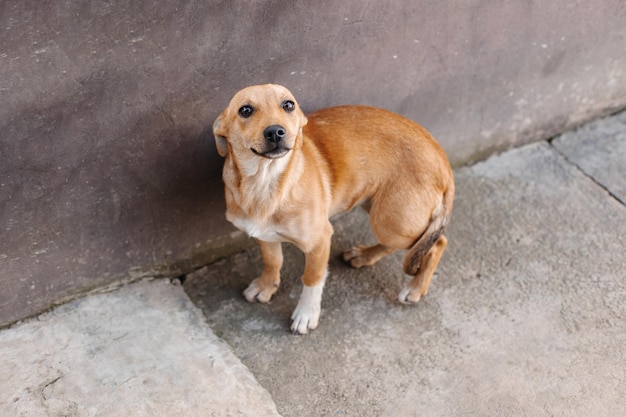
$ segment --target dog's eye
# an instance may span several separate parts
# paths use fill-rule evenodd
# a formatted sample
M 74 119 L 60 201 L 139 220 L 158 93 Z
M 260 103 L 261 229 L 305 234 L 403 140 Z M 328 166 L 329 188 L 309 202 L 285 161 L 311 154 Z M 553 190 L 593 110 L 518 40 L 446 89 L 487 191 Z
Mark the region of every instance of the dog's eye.
M 289 100 L 285 100 L 282 104 L 282 108 L 287 112 L 291 112 L 295 109 L 295 105 L 293 101 Z
M 247 118 L 251 116 L 253 112 L 253 108 L 249 105 L 243 105 L 238 111 L 238 113 L 241 117 L 246 118 Z

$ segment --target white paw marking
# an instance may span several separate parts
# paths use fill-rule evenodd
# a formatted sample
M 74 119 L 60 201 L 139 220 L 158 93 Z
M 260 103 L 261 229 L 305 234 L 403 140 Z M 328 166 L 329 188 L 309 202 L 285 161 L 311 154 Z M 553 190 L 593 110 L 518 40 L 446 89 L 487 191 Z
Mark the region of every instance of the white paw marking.
M 314 330 L 318 326 L 321 309 L 321 300 L 325 279 L 325 278 L 317 286 L 304 286 L 298 303 L 291 317 L 292 318 L 291 331 L 296 334 L 307 334 L 309 330 Z
M 398 296 L 399 303 L 400 302 L 404 304 L 412 304 L 416 303 L 420 300 L 421 296 L 419 295 L 419 291 L 415 290 L 413 290 L 407 286 L 405 286 L 401 291 Z

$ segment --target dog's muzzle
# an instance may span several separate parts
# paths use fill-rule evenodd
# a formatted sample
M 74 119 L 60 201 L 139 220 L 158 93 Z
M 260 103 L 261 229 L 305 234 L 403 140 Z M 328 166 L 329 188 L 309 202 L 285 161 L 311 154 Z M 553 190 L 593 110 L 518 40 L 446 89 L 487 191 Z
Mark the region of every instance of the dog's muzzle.
M 263 135 L 266 141 L 272 143 L 277 144 L 281 142 L 285 137 L 287 133 L 286 129 L 282 126 L 278 125 L 271 125 L 264 130 Z
M 257 155 L 272 159 L 280 158 L 289 152 L 291 148 L 287 147 L 284 140 L 287 135 L 287 131 L 283 126 L 277 125 L 271 125 L 264 130 L 263 134 L 265 141 L 264 148 L 261 150 L 251 148 L 252 152 Z

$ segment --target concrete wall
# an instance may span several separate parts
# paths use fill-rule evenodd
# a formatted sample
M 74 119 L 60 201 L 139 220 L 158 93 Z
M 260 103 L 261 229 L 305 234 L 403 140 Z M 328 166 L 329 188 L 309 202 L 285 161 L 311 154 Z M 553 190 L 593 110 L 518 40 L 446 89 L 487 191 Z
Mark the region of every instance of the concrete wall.
M 621 0 L 599 0 L 594 2 L 469 0 L 453 2 L 421 0 L 387 1 L 158 1 L 5 1 L 0 4 L 0 286 L 0 324 L 10 323 L 77 294 L 117 281 L 152 273 L 179 275 L 235 248 L 243 239 L 224 223 L 220 165 L 209 130 L 212 122 L 236 90 L 250 84 L 273 82 L 288 86 L 306 110 L 344 103 L 359 103 L 385 107 L 419 121 L 435 134 L 457 166 L 518 143 L 544 138 L 626 104 L 626 8 Z

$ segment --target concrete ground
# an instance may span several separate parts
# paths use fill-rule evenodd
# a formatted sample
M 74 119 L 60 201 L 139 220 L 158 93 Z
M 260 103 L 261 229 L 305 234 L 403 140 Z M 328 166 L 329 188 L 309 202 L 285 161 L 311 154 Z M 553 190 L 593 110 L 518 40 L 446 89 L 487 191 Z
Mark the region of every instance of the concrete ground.
M 148 417 L 197 416 L 279 416 L 269 394 L 256 380 L 225 343 L 215 336 L 196 307 L 191 303 L 180 285 L 172 285 L 167 279 L 133 284 L 110 293 L 94 295 L 69 303 L 29 321 L 0 332 L 0 367 L 3 375 L 0 381 L 0 416 L 82 416 L 144 416 Z
M 288 333 L 289 317 L 299 294 L 303 255 L 286 245 L 283 285 L 269 305 L 249 304 L 240 296 L 249 281 L 261 272 L 260 254 L 254 247 L 189 274 L 182 287 L 164 280 L 143 282 L 75 301 L 0 332 L 0 416 L 170 416 L 517 416 L 617 416 L 626 414 L 626 112 L 594 123 L 550 141 L 524 146 L 456 171 L 457 195 L 452 223 L 447 232 L 450 241 L 428 295 L 415 306 L 400 305 L 395 299 L 407 277 L 400 272 L 401 254 L 394 254 L 368 269 L 352 270 L 338 259 L 345 247 L 373 241 L 363 212 L 356 211 L 336 219 L 329 279 L 323 297 L 320 327 L 305 337 Z

